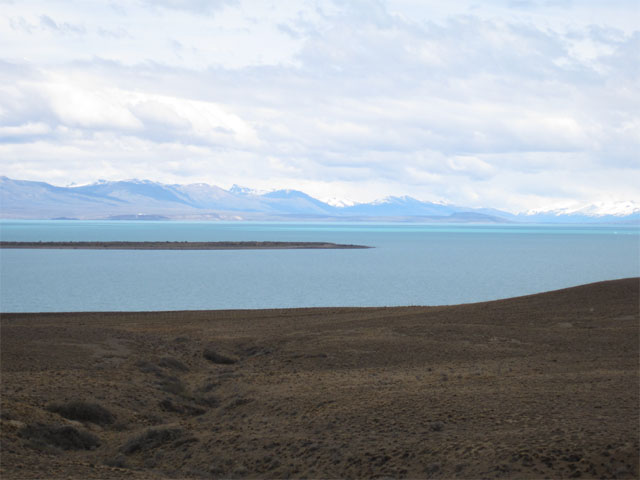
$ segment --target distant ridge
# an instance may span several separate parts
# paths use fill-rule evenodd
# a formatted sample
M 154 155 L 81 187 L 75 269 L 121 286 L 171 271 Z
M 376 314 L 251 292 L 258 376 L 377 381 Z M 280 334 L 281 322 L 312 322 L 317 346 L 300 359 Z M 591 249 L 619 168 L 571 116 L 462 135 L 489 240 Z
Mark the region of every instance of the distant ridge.
M 494 209 L 466 207 L 418 200 L 409 196 L 391 197 L 369 203 L 336 202 L 326 203 L 298 190 L 279 190 L 263 192 L 235 185 L 229 190 L 202 183 L 182 185 L 178 184 L 164 184 L 147 180 L 100 181 L 88 185 L 61 187 L 42 182 L 15 180 L 2 175 L 0 179 L 0 219 L 79 219 L 144 220 L 244 220 L 267 221 L 347 221 L 477 223 L 489 224 L 512 223 L 565 223 L 640 224 L 640 205 L 633 202 L 625 202 L 614 209 L 615 214 L 607 214 L 603 205 L 593 205 L 574 210 L 534 211 L 517 215 Z

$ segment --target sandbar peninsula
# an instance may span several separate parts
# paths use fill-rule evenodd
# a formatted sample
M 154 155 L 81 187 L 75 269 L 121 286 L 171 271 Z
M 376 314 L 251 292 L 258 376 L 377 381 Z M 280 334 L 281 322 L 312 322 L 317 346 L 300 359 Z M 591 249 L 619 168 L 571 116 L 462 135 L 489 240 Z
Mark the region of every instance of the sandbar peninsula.
M 345 244 L 339 244 L 328 242 L 296 242 L 274 241 L 227 241 L 205 242 L 181 241 L 66 241 L 62 242 L 44 241 L 33 242 L 7 241 L 0 241 L 0 248 L 11 249 L 67 249 L 108 250 L 249 250 L 272 249 L 363 249 L 372 247 L 359 245 Z

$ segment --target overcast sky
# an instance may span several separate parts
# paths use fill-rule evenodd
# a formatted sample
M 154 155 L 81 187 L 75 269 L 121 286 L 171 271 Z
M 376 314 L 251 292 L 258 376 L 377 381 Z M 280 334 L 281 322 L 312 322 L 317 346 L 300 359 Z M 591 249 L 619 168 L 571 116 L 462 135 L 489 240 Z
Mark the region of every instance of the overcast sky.
M 387 1 L 277 0 L 74 0 L 58 1 L 0 0 L 0 173 L 13 178 L 44 181 L 58 185 L 135 178 L 171 183 L 205 182 L 228 188 L 234 183 L 259 189 L 296 188 L 322 199 L 334 197 L 366 202 L 390 195 L 410 195 L 420 199 L 517 211 L 600 202 L 640 201 L 640 2 L 636 0 L 499 0 L 491 1 L 391 0 Z

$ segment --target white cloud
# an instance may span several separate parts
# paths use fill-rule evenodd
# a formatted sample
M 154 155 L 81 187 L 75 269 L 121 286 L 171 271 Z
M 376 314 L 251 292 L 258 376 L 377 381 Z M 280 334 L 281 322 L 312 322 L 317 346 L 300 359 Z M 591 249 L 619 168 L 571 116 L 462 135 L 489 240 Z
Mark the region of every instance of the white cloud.
M 162 8 L 176 10 L 182 10 L 196 14 L 209 13 L 213 13 L 229 5 L 233 5 L 237 3 L 235 0 L 142 0 L 142 3 L 152 8 Z
M 78 88 L 77 86 L 63 81 L 56 81 L 44 85 L 44 96 L 49 99 L 52 112 L 61 124 L 77 128 L 95 129 L 106 128 L 116 128 L 122 130 L 128 130 L 142 127 L 141 123 L 121 102 L 115 101 L 119 93 L 114 89 L 107 89 L 99 91 Z
M 615 0 L 607 9 L 596 2 L 485 2 L 478 5 L 462 2 L 426 2 L 413 0 L 350 2 L 212 2 L 161 2 L 22 2 L 8 5 L 0 15 L 0 43 L 13 45 L 0 56 L 0 173 L 15 177 L 64 183 L 137 177 L 173 182 L 208 182 L 228 187 L 235 183 L 261 188 L 303 188 L 318 196 L 371 200 L 382 196 L 410 194 L 419 198 L 509 209 L 535 209 L 539 204 L 640 199 L 638 152 L 640 148 L 639 31 L 630 21 L 634 4 Z
M 8 126 L 0 127 L 0 139 L 12 140 L 18 140 L 20 139 L 44 135 L 50 133 L 51 129 L 47 124 L 41 122 L 33 123 L 30 122 L 25 124 L 14 126 Z

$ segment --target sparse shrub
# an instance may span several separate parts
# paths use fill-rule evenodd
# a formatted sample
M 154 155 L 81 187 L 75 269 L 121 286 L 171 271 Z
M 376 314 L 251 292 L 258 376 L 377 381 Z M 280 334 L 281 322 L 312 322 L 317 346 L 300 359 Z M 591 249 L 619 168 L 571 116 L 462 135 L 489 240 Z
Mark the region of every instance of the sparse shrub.
M 199 438 L 192 436 L 181 439 L 179 440 L 178 440 L 172 444 L 172 448 L 184 447 L 182 449 L 184 452 L 186 449 L 185 445 L 187 445 L 191 443 L 195 443 L 199 442 Z
M 140 415 L 140 419 L 145 425 L 158 426 L 167 423 L 166 419 L 162 415 L 158 415 L 154 413 L 148 412 L 150 413 L 142 414 Z
M 250 346 L 252 347 L 247 347 L 242 350 L 242 353 L 250 357 L 254 356 L 267 355 L 271 354 L 272 352 L 271 348 L 266 347 L 254 346 Z
M 175 395 L 184 395 L 186 392 L 186 388 L 182 381 L 176 377 L 172 376 L 164 376 L 157 384 L 160 389 L 165 392 Z
M 233 409 L 250 403 L 254 401 L 252 398 L 247 398 L 239 397 L 230 401 L 225 407 L 227 409 Z
M 196 416 L 204 414 L 206 411 L 205 409 L 192 405 L 181 403 L 175 403 L 168 398 L 159 402 L 159 407 L 165 411 L 183 414 Z
M 212 381 L 208 381 L 203 384 L 204 385 L 197 390 L 204 393 L 207 393 L 220 386 L 220 383 Z
M 15 419 L 12 413 L 8 411 L 5 410 L 0 413 L 0 419 L 5 420 L 15 420 Z
M 100 444 L 99 438 L 88 432 L 77 429 L 71 426 L 57 425 L 31 424 L 26 426 L 19 432 L 20 436 L 29 440 L 33 446 L 40 447 L 50 446 L 64 450 L 90 450 L 98 447 Z
M 74 401 L 61 404 L 51 404 L 45 408 L 50 411 L 58 414 L 65 418 L 85 422 L 89 422 L 100 425 L 108 425 L 114 423 L 115 417 L 110 411 L 98 404 L 79 401 Z
M 136 366 L 139 368 L 141 372 L 146 373 L 152 373 L 158 376 L 164 375 L 163 371 L 156 365 L 150 362 L 145 360 L 141 360 L 136 363 Z
M 219 364 L 233 364 L 237 361 L 231 358 L 230 358 L 218 353 L 214 350 L 210 348 L 206 348 L 203 353 L 204 358 L 214 363 Z
M 206 396 L 202 396 L 198 395 L 199 396 L 194 396 L 193 401 L 200 405 L 201 405 L 209 407 L 217 407 L 220 405 L 220 401 L 215 397 L 211 395 Z
M 158 365 L 162 367 L 169 368 L 173 370 L 177 370 L 180 371 L 185 372 L 189 370 L 188 366 L 176 359 L 171 357 L 163 357 L 158 361 Z
M 430 427 L 432 431 L 439 432 L 443 430 L 444 428 L 444 423 L 440 421 L 435 421 L 430 424 Z
M 154 449 L 179 438 L 183 433 L 182 429 L 178 428 L 153 428 L 147 430 L 142 434 L 131 439 L 122 447 L 121 451 L 126 455 L 130 455 L 139 451 L 146 451 Z
M 118 421 L 111 426 L 111 429 L 115 431 L 125 431 L 129 429 L 129 423 L 125 421 Z
M 126 462 L 126 456 L 125 458 L 122 454 L 116 456 L 116 457 L 112 459 L 108 459 L 104 461 L 104 464 L 111 467 L 122 468 L 124 469 L 129 468 Z

